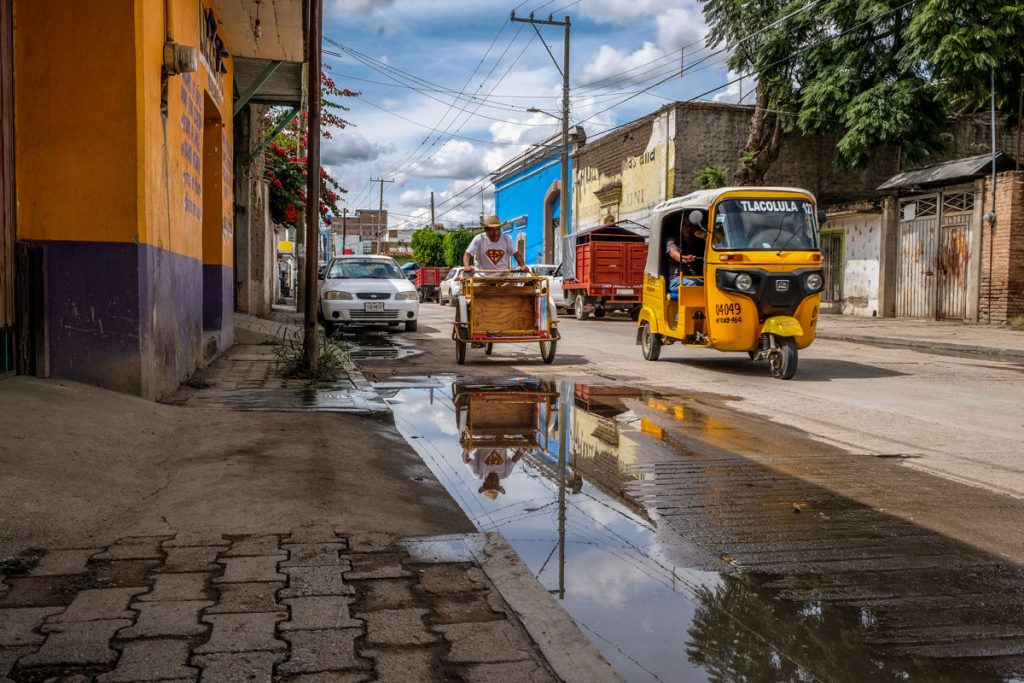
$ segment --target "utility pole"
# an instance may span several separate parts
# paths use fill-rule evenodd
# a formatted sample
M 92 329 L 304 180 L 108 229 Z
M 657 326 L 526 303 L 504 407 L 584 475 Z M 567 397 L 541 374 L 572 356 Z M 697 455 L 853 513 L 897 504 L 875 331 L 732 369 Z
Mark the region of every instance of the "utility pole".
M 342 244 L 341 255 L 344 256 L 346 252 L 347 234 L 347 218 L 348 208 L 344 207 L 342 210 L 342 223 L 343 227 L 342 232 Z
M 316 312 L 318 304 L 317 287 L 317 274 L 319 245 L 320 199 L 320 162 L 321 66 L 322 0 L 309 0 L 309 31 L 307 85 L 309 102 L 308 123 L 306 216 L 305 302 L 304 354 L 307 368 L 312 374 L 317 368 L 318 356 L 316 329 Z
M 546 20 L 535 19 L 532 12 L 526 19 L 516 17 L 514 9 L 511 14 L 510 21 L 515 22 L 530 23 L 539 35 L 536 25 L 564 26 L 564 48 L 563 61 L 560 70 L 563 77 L 562 120 L 561 180 L 560 201 L 560 216 L 558 238 L 552 252 L 556 257 L 561 257 L 562 249 L 571 226 L 569 216 L 569 136 L 568 132 L 569 108 L 569 70 L 570 48 L 570 18 L 566 15 L 562 22 L 554 21 L 551 14 Z M 557 68 L 560 67 L 545 42 L 544 44 Z
M 393 183 L 395 180 L 375 179 L 371 178 L 371 182 L 380 182 L 380 197 L 379 210 L 377 218 L 377 226 L 376 237 L 379 244 L 383 231 L 386 231 L 387 227 L 386 222 L 382 227 L 381 223 L 383 216 L 383 201 L 384 183 Z
M 435 226 L 435 208 L 434 193 L 432 190 L 430 198 L 430 227 L 432 230 Z

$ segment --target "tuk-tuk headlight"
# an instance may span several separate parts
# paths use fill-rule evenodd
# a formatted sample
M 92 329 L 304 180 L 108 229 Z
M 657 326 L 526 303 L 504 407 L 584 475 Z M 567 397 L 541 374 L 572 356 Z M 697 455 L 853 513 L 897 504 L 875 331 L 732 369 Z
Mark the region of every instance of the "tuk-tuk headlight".
M 812 273 L 807 275 L 804 282 L 805 284 L 805 288 L 810 292 L 816 292 L 822 288 L 823 282 L 822 276 L 818 273 Z
M 749 274 L 741 273 L 736 276 L 735 283 L 736 288 L 742 291 L 751 291 L 753 287 L 753 279 Z

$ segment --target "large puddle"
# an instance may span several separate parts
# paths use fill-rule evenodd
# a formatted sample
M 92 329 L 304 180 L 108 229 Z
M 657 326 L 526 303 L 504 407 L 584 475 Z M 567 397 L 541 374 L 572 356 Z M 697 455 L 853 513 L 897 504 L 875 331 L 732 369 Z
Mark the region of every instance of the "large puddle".
M 614 667 L 627 681 L 1020 681 L 1024 665 L 1024 573 L 1016 567 L 809 485 L 716 452 L 692 452 L 667 436 L 664 419 L 706 430 L 722 428 L 685 397 L 666 397 L 632 388 L 521 378 L 489 384 L 452 379 L 377 384 L 378 393 L 391 406 L 398 427 L 481 532 L 499 531 Z M 765 510 L 783 521 L 756 528 Z M 794 502 L 778 516 L 778 495 Z M 808 504 L 823 511 L 812 517 Z

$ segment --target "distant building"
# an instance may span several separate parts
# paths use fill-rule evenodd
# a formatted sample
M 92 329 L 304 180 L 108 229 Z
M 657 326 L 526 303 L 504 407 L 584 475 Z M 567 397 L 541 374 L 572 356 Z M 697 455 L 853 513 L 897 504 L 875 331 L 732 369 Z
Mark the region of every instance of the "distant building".
M 387 210 L 362 209 L 357 210 L 352 214 L 335 218 L 331 227 L 334 241 L 334 253 L 339 254 L 344 253 L 344 249 L 350 250 L 353 254 L 375 254 L 384 253 L 381 246 L 387 237 L 388 214 Z

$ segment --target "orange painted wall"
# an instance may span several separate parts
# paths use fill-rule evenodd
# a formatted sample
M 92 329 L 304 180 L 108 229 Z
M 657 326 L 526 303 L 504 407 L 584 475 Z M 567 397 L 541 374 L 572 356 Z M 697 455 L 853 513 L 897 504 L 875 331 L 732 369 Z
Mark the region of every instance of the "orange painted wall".
M 136 174 L 139 159 L 135 133 L 137 101 L 134 90 L 136 59 L 133 40 L 117 38 L 134 34 L 134 0 L 110 0 L 99 5 L 78 0 L 15 0 L 15 98 L 17 226 L 19 240 L 76 240 L 130 242 L 137 238 Z
M 163 47 L 166 37 L 198 49 L 201 19 L 197 0 L 115 0 L 89 4 L 80 0 L 14 0 L 18 208 L 18 238 L 32 240 L 71 240 L 143 243 L 197 259 L 204 259 L 203 210 L 203 102 L 208 95 L 220 110 L 220 168 L 223 179 L 212 188 L 221 197 L 216 234 L 207 234 L 206 263 L 232 266 L 232 59 L 227 59 L 228 73 L 216 77 L 201 55 L 197 72 L 166 79 L 167 116 L 161 112 Z M 64 57 L 52 58 L 56 49 Z

